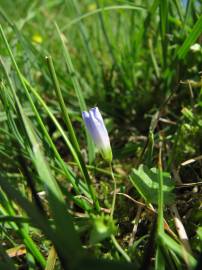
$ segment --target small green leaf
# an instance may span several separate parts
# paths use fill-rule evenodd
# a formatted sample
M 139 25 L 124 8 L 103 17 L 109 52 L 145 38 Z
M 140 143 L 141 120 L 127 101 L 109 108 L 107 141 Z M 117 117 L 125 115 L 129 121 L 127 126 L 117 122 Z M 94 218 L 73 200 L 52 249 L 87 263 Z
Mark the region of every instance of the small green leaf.
M 141 164 L 138 169 L 133 169 L 130 178 L 131 181 L 134 186 L 140 194 L 148 203 L 152 203 L 157 204 L 158 202 L 158 186 L 159 188 L 158 173 L 159 175 L 158 169 L 154 168 L 149 169 L 148 167 L 142 164 Z M 164 200 L 165 204 L 169 204 L 173 203 L 174 198 L 174 194 L 172 192 L 174 186 L 171 180 L 170 174 L 166 172 L 163 172 L 163 186 Z
M 116 229 L 116 227 L 114 222 L 109 216 L 105 216 L 104 215 L 100 216 L 95 216 L 93 219 L 93 227 L 90 234 L 90 243 L 93 244 L 97 243 L 111 236 L 111 234 L 115 233 Z

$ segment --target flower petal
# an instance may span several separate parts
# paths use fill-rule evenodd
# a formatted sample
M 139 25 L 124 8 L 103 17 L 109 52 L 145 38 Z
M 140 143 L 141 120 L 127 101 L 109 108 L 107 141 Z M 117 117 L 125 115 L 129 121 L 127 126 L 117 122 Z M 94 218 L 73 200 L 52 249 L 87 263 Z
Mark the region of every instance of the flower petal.
M 90 109 L 90 111 L 88 112 L 83 111 L 82 116 L 88 131 L 92 137 L 96 145 L 101 152 L 104 158 L 109 161 L 112 160 L 112 154 L 111 149 L 110 142 L 107 130 L 104 123 L 103 119 L 97 107 Z

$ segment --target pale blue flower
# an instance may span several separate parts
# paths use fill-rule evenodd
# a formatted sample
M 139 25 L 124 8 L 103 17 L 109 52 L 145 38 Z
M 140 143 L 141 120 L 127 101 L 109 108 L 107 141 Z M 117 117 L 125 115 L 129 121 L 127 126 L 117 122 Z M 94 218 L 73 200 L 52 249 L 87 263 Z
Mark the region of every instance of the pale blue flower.
M 88 112 L 84 111 L 82 114 L 82 116 L 88 131 L 92 137 L 94 142 L 98 149 L 101 153 L 104 159 L 110 162 L 112 161 L 112 153 L 111 149 L 110 142 L 107 130 L 104 123 L 103 119 L 97 107 L 90 109 L 90 111 Z

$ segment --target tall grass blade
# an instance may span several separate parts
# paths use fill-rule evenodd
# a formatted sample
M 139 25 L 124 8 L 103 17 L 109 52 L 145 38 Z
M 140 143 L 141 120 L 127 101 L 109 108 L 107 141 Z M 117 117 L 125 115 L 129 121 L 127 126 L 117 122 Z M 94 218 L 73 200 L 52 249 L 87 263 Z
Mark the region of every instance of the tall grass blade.
M 100 8 L 98 8 L 92 11 L 86 12 L 86 13 L 79 16 L 66 25 L 62 27 L 61 26 L 61 31 L 63 31 L 67 29 L 75 24 L 79 23 L 82 20 L 87 18 L 91 16 L 98 15 L 96 14 L 101 13 L 107 11 L 114 11 L 125 10 L 142 11 L 147 12 L 147 8 L 143 6 L 133 5 L 115 5 L 111 6 L 104 6 Z M 154 0 L 158 5 L 159 0 Z
M 80 149 L 76 135 L 73 127 L 64 101 L 59 84 L 55 71 L 55 70 L 51 56 L 47 56 L 46 59 L 51 77 L 54 85 L 55 90 L 62 113 L 63 119 L 66 125 L 69 132 L 71 142 L 77 152 L 80 152 Z
M 16 224 L 16 222 L 14 218 L 13 222 L 9 222 L 10 227 L 19 235 L 21 236 L 24 241 L 25 244 L 28 249 L 35 258 L 41 265 L 43 267 L 45 267 L 46 263 L 44 256 L 41 253 L 37 246 L 33 241 L 31 237 L 29 236 L 27 228 L 21 223 L 20 225 Z M 3 191 L 1 190 L 0 198 L 0 202 L 2 206 L 1 209 L 2 214 L 3 212 L 4 217 L 9 214 L 11 217 L 15 217 L 16 215 L 15 211 L 12 206 L 10 201 L 8 199 Z
M 70 74 L 71 74 L 71 77 L 76 94 L 79 102 L 80 110 L 82 112 L 87 110 L 87 108 L 85 102 L 80 85 L 78 80 L 76 76 L 76 72 L 73 65 L 69 52 L 66 45 L 65 44 L 64 39 L 61 32 L 60 31 L 59 27 L 55 24 L 57 32 L 59 36 L 61 42 L 65 60 L 67 66 Z M 88 146 L 88 149 L 89 161 L 91 164 L 94 159 L 95 155 L 94 146 L 92 141 L 86 129 L 86 134 Z
M 67 111 L 60 88 L 55 71 L 51 57 L 49 56 L 47 59 L 49 70 L 54 84 L 57 97 L 60 105 L 64 120 L 66 124 L 68 131 L 69 131 L 71 140 L 74 147 L 82 168 L 82 170 L 89 188 L 89 190 L 91 194 L 97 210 L 99 210 L 99 206 L 98 202 L 96 198 L 96 195 L 94 191 L 88 171 L 82 156 L 81 153 L 81 152 L 72 124 Z
M 22 75 L 17 65 L 9 45 L 3 32 L 2 27 L 1 30 L 2 36 L 7 48 L 17 73 L 20 81 L 24 89 L 28 99 L 40 125 L 45 135 L 52 147 L 54 151 L 54 152 L 59 159 L 61 163 L 63 168 L 67 174 L 69 180 L 70 180 L 76 191 L 78 191 L 78 187 L 76 185 L 75 181 L 65 167 L 62 160 L 53 143 L 46 129 L 36 108 L 34 104 L 27 88 L 27 84 L 28 85 L 30 90 L 34 93 L 37 98 L 42 104 L 45 108 L 48 113 L 53 120 L 56 125 L 59 129 L 73 156 L 75 160 L 78 164 L 85 179 L 88 184 L 89 190 L 90 192 L 96 208 L 99 212 L 99 204 L 97 199 L 86 167 L 82 159 L 81 154 L 80 157 L 80 161 L 77 154 L 63 130 L 54 116 L 50 111 L 38 94 L 36 92 Z M 14 93 L 14 88 L 11 85 L 11 88 Z M 10 82 L 8 75 L 7 78 Z
M 190 33 L 185 40 L 181 47 L 178 49 L 177 54 L 178 58 L 180 59 L 184 59 L 188 52 L 190 47 L 197 39 L 201 34 L 202 32 L 202 14 L 198 19 Z
M 23 124 L 30 145 L 26 146 L 29 153 L 37 172 L 38 172 L 40 179 L 44 186 L 46 190 L 49 204 L 52 214 L 54 218 L 55 229 L 55 233 L 60 240 L 62 245 L 66 251 L 67 255 L 64 259 L 63 263 L 67 266 L 73 263 L 77 263 L 71 261 L 73 256 L 77 256 L 78 261 L 82 254 L 82 248 L 78 236 L 75 231 L 72 220 L 71 216 L 68 214 L 62 192 L 53 176 L 49 167 L 46 159 L 41 148 L 41 143 L 35 132 L 31 123 L 24 113 L 15 91 L 13 91 L 13 97 L 15 101 L 19 118 Z M 3 31 L 2 27 L 0 27 L 2 37 L 9 53 L 23 87 L 26 88 L 24 81 L 22 79 L 21 75 L 11 51 Z M 67 256 L 70 260 L 67 261 Z
M 43 233 L 52 241 L 56 248 L 59 257 L 66 269 L 69 269 L 69 266 L 78 265 L 80 257 L 78 253 L 80 252 L 79 247 L 75 250 L 75 253 L 71 252 L 74 248 L 75 244 L 74 242 L 77 238 L 74 238 L 74 234 L 70 236 L 69 240 L 65 239 L 68 232 L 68 227 L 64 230 L 59 232 L 55 227 L 51 226 L 49 222 L 40 212 L 34 204 L 29 202 L 26 198 L 22 196 L 20 192 L 15 189 L 4 179 L 0 178 L 0 185 L 7 195 L 7 196 L 11 198 L 21 207 L 22 207 L 30 218 L 33 225 L 42 230 Z M 62 227 L 59 229 L 62 230 Z
M 80 31 L 84 48 L 87 57 L 87 61 L 89 64 L 89 68 L 92 74 L 95 81 L 97 81 L 98 76 L 97 71 L 97 64 L 95 60 L 94 55 L 93 56 L 91 45 L 89 41 L 89 36 L 86 28 L 82 21 L 81 21 L 79 22 L 78 23 L 79 31 Z M 77 17 L 80 17 L 80 9 L 79 4 L 77 0 L 70 0 L 70 2 L 74 8 L 76 13 Z
M 160 22 L 161 38 L 162 46 L 163 58 L 163 62 L 165 68 L 167 61 L 167 45 L 168 47 L 167 37 L 168 21 L 168 0 L 164 0 L 162 1 L 160 0 L 159 4 L 160 18 Z

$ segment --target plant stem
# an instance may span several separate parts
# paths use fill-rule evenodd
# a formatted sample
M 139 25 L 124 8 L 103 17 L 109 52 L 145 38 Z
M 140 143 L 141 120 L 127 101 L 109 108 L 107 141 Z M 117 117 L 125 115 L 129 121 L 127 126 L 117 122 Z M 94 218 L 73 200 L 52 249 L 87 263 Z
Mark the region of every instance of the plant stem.
M 62 113 L 63 119 L 69 132 L 71 142 L 77 152 L 81 150 L 80 149 L 77 138 L 68 113 L 67 108 L 64 101 L 61 91 L 60 87 L 55 70 L 53 63 L 52 57 L 50 56 L 46 56 L 46 60 L 48 65 L 49 70 L 55 90 Z
M 113 236 L 115 235 L 111 235 L 111 239 L 113 243 L 119 252 L 120 252 L 127 262 L 131 262 L 131 260 L 127 253 L 125 252 L 119 244 L 115 237 Z
M 112 203 L 110 216 L 113 220 L 114 209 L 115 211 L 116 196 L 116 191 L 117 187 L 116 180 L 114 176 L 112 164 L 110 161 L 110 171 L 111 175 L 114 185 L 114 189 Z
M 158 203 L 158 212 L 157 225 L 157 229 L 158 235 L 164 232 L 164 227 L 163 210 L 163 205 L 164 201 L 163 194 L 163 178 L 162 163 L 162 159 L 161 161 L 162 155 L 162 142 L 160 142 L 159 155 L 158 165 L 159 173 L 159 186 Z
M 89 191 L 93 200 L 95 208 L 99 213 L 100 209 L 100 208 L 94 188 L 84 161 L 81 153 L 79 144 L 73 127 L 63 98 L 59 84 L 55 70 L 51 56 L 47 56 L 46 59 L 51 77 L 54 85 L 55 90 L 59 103 L 64 121 L 66 125 L 69 132 L 70 138 L 70 140 L 76 152 L 78 158 L 80 162 L 85 179 L 89 189 Z
M 114 176 L 112 164 L 110 161 L 110 171 L 111 175 L 114 185 L 114 189 L 112 203 L 110 215 L 111 219 L 113 219 L 114 212 L 115 208 L 116 198 L 116 191 L 117 187 L 116 180 Z M 131 262 L 131 260 L 129 256 L 127 254 L 122 248 L 119 244 L 115 237 L 113 236 L 115 235 L 111 235 L 111 239 L 114 245 L 119 252 L 124 257 L 126 261 Z

